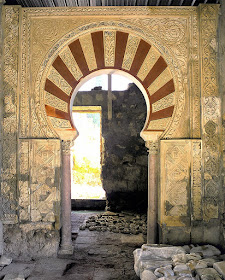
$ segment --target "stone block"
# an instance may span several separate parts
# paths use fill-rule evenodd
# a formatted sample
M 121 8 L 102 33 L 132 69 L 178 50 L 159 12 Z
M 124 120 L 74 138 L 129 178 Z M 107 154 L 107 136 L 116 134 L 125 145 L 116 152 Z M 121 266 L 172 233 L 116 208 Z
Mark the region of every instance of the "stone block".
M 161 230 L 161 232 L 160 243 L 177 245 L 188 244 L 190 243 L 190 228 L 188 227 L 178 227 L 173 226 L 175 227 L 163 227 Z
M 157 277 L 167 277 L 174 276 L 174 271 L 172 270 L 172 266 L 170 265 L 168 266 L 160 267 L 155 270 L 154 273 Z
M 11 264 L 12 260 L 12 258 L 9 258 L 3 255 L 0 257 L 0 266 L 6 266 L 10 264 Z
M 156 245 L 148 245 L 144 244 L 141 248 L 142 248 L 142 259 L 148 258 L 157 259 L 170 259 L 175 255 L 185 253 L 185 251 L 182 247 L 178 246 L 174 246 Z
M 215 247 L 211 245 L 204 245 L 202 246 L 198 246 L 194 247 L 189 251 L 192 253 L 197 253 L 204 257 L 204 258 L 208 258 L 213 256 L 217 256 L 221 254 L 221 251 Z
M 35 267 L 35 263 L 29 262 L 14 262 L 9 265 L 4 267 L 0 272 L 0 279 L 2 279 L 5 275 L 12 274 L 18 274 L 22 275 L 26 278 L 28 278 L 31 274 Z
M 204 268 L 202 269 L 197 269 L 196 271 L 198 276 L 203 280 L 221 280 L 222 278 L 217 272 L 214 268 Z
M 213 268 L 220 274 L 224 277 L 222 278 L 225 279 L 225 261 L 221 261 L 223 262 L 216 262 L 213 264 Z
M 142 280 L 153 280 L 157 279 L 157 278 L 152 271 L 148 270 L 145 270 L 141 273 L 140 278 Z
M 23 274 L 8 274 L 2 279 L 5 280 L 25 280 L 25 278 Z

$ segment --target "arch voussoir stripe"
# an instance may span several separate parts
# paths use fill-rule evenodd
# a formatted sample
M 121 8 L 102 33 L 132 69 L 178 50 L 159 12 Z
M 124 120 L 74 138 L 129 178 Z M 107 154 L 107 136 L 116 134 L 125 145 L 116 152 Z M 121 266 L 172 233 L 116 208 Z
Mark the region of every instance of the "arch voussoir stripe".
M 99 31 L 91 33 L 92 40 L 95 54 L 96 60 L 97 65 L 98 69 L 102 69 L 105 68 L 104 53 L 103 31 Z
M 89 70 L 88 65 L 83 52 L 81 44 L 78 38 L 77 40 L 70 44 L 69 47 L 73 55 L 73 56 L 77 63 L 80 69 L 84 76 L 88 74 L 89 74 Z
M 77 82 L 74 77 L 69 70 L 63 61 L 60 57 L 59 55 L 55 60 L 53 64 L 53 66 L 58 72 L 69 84 L 73 89 L 77 83 Z
M 170 106 L 170 107 L 164 109 L 153 113 L 150 116 L 150 121 L 155 120 L 161 119 L 168 118 L 172 116 L 174 110 L 174 106 Z
M 116 69 L 121 69 L 125 52 L 127 43 L 128 37 L 129 34 L 124 32 L 118 31 L 116 33 L 116 38 L 115 55 L 115 63 L 114 65 Z
M 154 81 L 166 68 L 167 66 L 167 64 L 161 55 L 159 58 L 147 75 L 143 82 L 143 86 L 144 84 L 145 88 L 148 88 Z
M 150 101 L 152 104 L 163 98 L 171 93 L 175 91 L 175 89 L 173 79 L 172 79 L 168 82 L 152 95 L 151 94 Z
M 66 113 L 55 108 L 51 106 L 47 105 L 45 105 L 46 112 L 48 116 L 57 118 L 62 119 L 69 120 L 69 121 L 71 120 L 70 115 L 69 113 Z
M 51 81 L 48 79 L 47 78 L 45 85 L 45 90 L 53 95 L 66 102 L 69 103 L 70 99 L 70 97 L 64 92 L 59 88 Z
M 137 74 L 145 59 L 151 47 L 148 43 L 141 39 L 137 50 L 132 64 L 130 69 L 130 73 L 134 75 L 135 76 L 137 76 Z

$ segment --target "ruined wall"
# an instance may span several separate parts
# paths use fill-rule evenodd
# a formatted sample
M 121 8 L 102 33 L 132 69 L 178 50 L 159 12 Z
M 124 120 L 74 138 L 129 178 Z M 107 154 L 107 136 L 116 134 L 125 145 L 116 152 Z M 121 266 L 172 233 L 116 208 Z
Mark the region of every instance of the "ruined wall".
M 112 120 L 108 119 L 108 96 L 107 91 L 101 91 L 93 90 L 90 92 L 78 92 L 75 99 L 74 104 L 78 106 L 82 105 L 91 106 L 102 106 L 102 136 L 104 139 L 103 155 L 102 178 L 103 188 L 106 190 L 107 204 L 108 209 L 118 211 L 128 209 L 139 211 L 146 211 L 147 207 L 147 191 L 148 181 L 147 176 L 148 172 L 147 165 L 147 149 L 143 140 L 140 136 L 140 132 L 144 126 L 146 115 L 146 106 L 144 98 L 140 90 L 133 84 L 127 91 L 113 91 Z

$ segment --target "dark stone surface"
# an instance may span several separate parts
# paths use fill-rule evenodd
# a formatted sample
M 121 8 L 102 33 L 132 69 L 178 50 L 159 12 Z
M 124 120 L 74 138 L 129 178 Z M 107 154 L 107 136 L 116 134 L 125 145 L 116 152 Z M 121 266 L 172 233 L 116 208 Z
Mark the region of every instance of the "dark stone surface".
M 107 97 L 107 91 L 93 90 L 90 92 L 78 92 L 74 102 L 76 106 L 102 106 L 102 135 L 104 139 L 104 146 L 103 150 L 104 156 L 104 160 L 102 168 L 102 179 L 103 187 L 106 191 L 107 203 L 107 209 L 113 211 L 130 210 L 134 209 L 146 212 L 147 206 L 147 187 L 148 189 L 147 168 L 148 163 L 147 154 L 147 149 L 145 146 L 144 140 L 140 137 L 140 133 L 144 126 L 146 115 L 146 106 L 144 98 L 139 89 L 132 83 L 128 90 L 124 91 L 113 91 L 112 116 L 112 120 L 108 120 Z

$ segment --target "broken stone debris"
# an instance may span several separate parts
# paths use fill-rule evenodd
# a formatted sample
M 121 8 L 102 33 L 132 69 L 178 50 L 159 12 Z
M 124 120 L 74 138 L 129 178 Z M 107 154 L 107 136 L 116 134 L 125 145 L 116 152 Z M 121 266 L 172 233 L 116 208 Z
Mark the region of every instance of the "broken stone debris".
M 147 234 L 147 226 L 146 224 L 147 218 L 146 214 L 142 215 L 140 215 L 129 213 L 116 213 L 108 211 L 105 212 L 105 213 L 94 216 L 89 217 L 89 218 L 85 223 L 85 224 L 80 227 L 80 230 L 90 229 L 88 230 L 92 231 L 110 231 L 115 233 L 132 234 L 136 235 L 137 234 L 141 233 L 145 235 Z
M 23 274 L 8 274 L 2 279 L 5 280 L 25 280 L 25 278 Z
M 0 257 L 0 266 L 5 266 L 9 265 L 12 261 L 12 258 L 9 258 L 3 255 Z
M 164 280 L 218 280 L 225 279 L 225 263 L 224 258 L 219 249 L 211 245 L 197 246 L 192 245 L 178 246 L 160 245 L 156 244 L 152 245 L 147 245 L 143 244 L 141 248 L 134 251 L 134 269 L 138 277 L 142 280 L 153 280 L 157 279 Z

